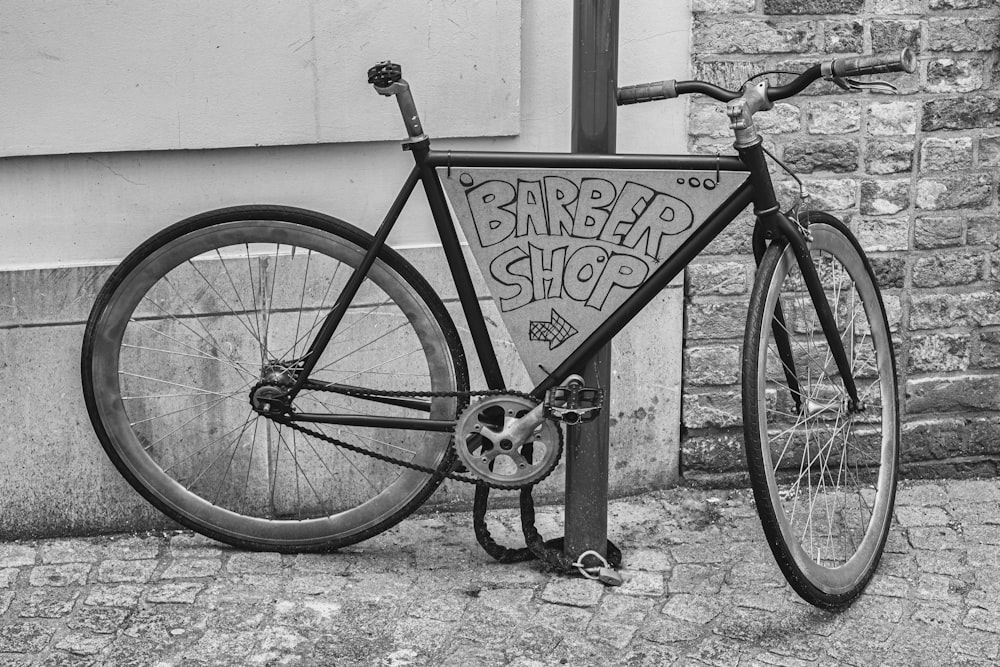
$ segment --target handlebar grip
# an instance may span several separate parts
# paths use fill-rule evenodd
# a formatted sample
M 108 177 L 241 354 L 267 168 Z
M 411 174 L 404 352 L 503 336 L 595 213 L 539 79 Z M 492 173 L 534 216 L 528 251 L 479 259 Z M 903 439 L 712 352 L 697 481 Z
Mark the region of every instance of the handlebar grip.
M 617 89 L 617 102 L 618 106 L 673 98 L 678 97 L 675 79 L 627 86 Z
M 825 66 L 823 74 L 827 76 L 832 75 L 838 77 L 853 76 L 903 71 L 911 74 L 916 70 L 917 60 L 915 53 L 908 47 L 903 49 L 899 55 L 878 55 L 860 56 L 833 60 Z

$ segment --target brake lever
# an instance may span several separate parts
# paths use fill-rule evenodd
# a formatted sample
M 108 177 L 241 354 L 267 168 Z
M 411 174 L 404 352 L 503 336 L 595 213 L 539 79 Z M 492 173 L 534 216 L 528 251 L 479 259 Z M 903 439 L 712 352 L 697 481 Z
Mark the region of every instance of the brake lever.
M 861 81 L 853 79 L 835 76 L 829 76 L 825 78 L 841 88 L 850 92 L 863 91 L 868 90 L 889 93 L 893 93 L 898 92 L 898 88 L 892 84 L 886 81 L 877 80 L 873 81 Z

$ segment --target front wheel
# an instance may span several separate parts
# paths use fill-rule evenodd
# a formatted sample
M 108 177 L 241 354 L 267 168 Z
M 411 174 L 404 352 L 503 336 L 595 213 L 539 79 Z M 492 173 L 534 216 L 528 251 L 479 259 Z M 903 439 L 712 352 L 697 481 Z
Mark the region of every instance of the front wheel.
M 81 366 L 87 410 L 103 447 L 123 476 L 150 502 L 179 523 L 214 538 L 244 548 L 285 551 L 326 550 L 351 544 L 389 528 L 419 506 L 441 481 L 441 476 L 402 467 L 337 446 L 263 417 L 250 403 L 270 383 L 290 378 L 371 243 L 371 236 L 335 219 L 295 208 L 256 206 L 225 209 L 198 215 L 164 230 L 139 247 L 114 272 L 98 296 L 86 328 Z M 294 401 L 297 412 L 454 420 L 460 407 L 457 395 L 469 386 L 458 334 L 447 311 L 426 281 L 398 253 L 383 247 L 311 375 L 315 387 L 346 386 L 383 391 L 440 392 L 445 396 L 393 402 L 365 400 L 355 394 L 306 389 Z M 455 462 L 450 432 L 309 424 L 327 437 L 441 473 Z
M 749 307 L 742 362 L 745 445 L 757 509 L 772 551 L 789 584 L 808 602 L 826 609 L 844 608 L 864 589 L 879 561 L 889 531 L 898 473 L 899 419 L 895 362 L 886 314 L 872 270 L 857 241 L 842 222 L 824 213 L 811 213 L 808 228 L 812 236 L 810 250 L 855 379 L 861 405 L 856 407 L 848 398 L 792 249 L 784 239 L 771 243 L 760 261 Z

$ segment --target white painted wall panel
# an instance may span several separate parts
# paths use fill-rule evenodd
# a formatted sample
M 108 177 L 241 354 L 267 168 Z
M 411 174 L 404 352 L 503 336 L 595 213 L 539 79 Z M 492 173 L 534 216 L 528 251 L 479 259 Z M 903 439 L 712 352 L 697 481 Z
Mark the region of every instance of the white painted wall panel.
M 0 156 L 275 145 L 380 140 L 403 135 L 397 109 L 373 93 L 366 81 L 367 68 L 383 58 L 405 63 L 407 76 L 419 85 L 421 110 L 441 137 L 515 135 L 519 130 L 521 12 L 519 0 L 484 2 L 361 0 L 335 3 L 316 0 L 270 0 L 265 2 L 176 0 L 5 0 L 0 15 L 0 88 L 5 94 L 0 110 Z

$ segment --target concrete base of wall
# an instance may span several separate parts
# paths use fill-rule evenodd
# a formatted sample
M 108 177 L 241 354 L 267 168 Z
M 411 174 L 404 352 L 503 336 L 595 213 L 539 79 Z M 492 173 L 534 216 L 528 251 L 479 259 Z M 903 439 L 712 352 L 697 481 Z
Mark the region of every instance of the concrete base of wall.
M 5 539 L 156 529 L 172 525 L 125 482 L 106 457 L 94 434 L 83 402 L 79 368 L 83 329 L 95 296 L 111 271 L 110 267 L 86 266 L 0 273 L 0 363 L 4 383 L 0 459 L 0 536 Z M 676 283 L 613 341 L 613 379 L 610 408 L 612 413 L 610 484 L 613 495 L 672 485 L 678 481 L 682 291 Z M 465 326 L 439 250 L 423 249 L 402 252 L 433 284 L 449 306 L 460 329 Z M 524 391 L 531 387 L 490 298 L 484 298 L 484 308 L 494 333 L 502 368 L 513 369 L 509 382 L 510 387 Z M 473 495 L 471 486 L 448 482 L 432 498 L 430 503 L 467 503 Z M 549 499 L 561 498 L 564 478 L 561 466 L 539 489 L 539 495 Z M 473 388 L 483 388 L 481 377 L 473 361 Z M 467 350 L 472 351 L 471 340 L 465 340 Z

